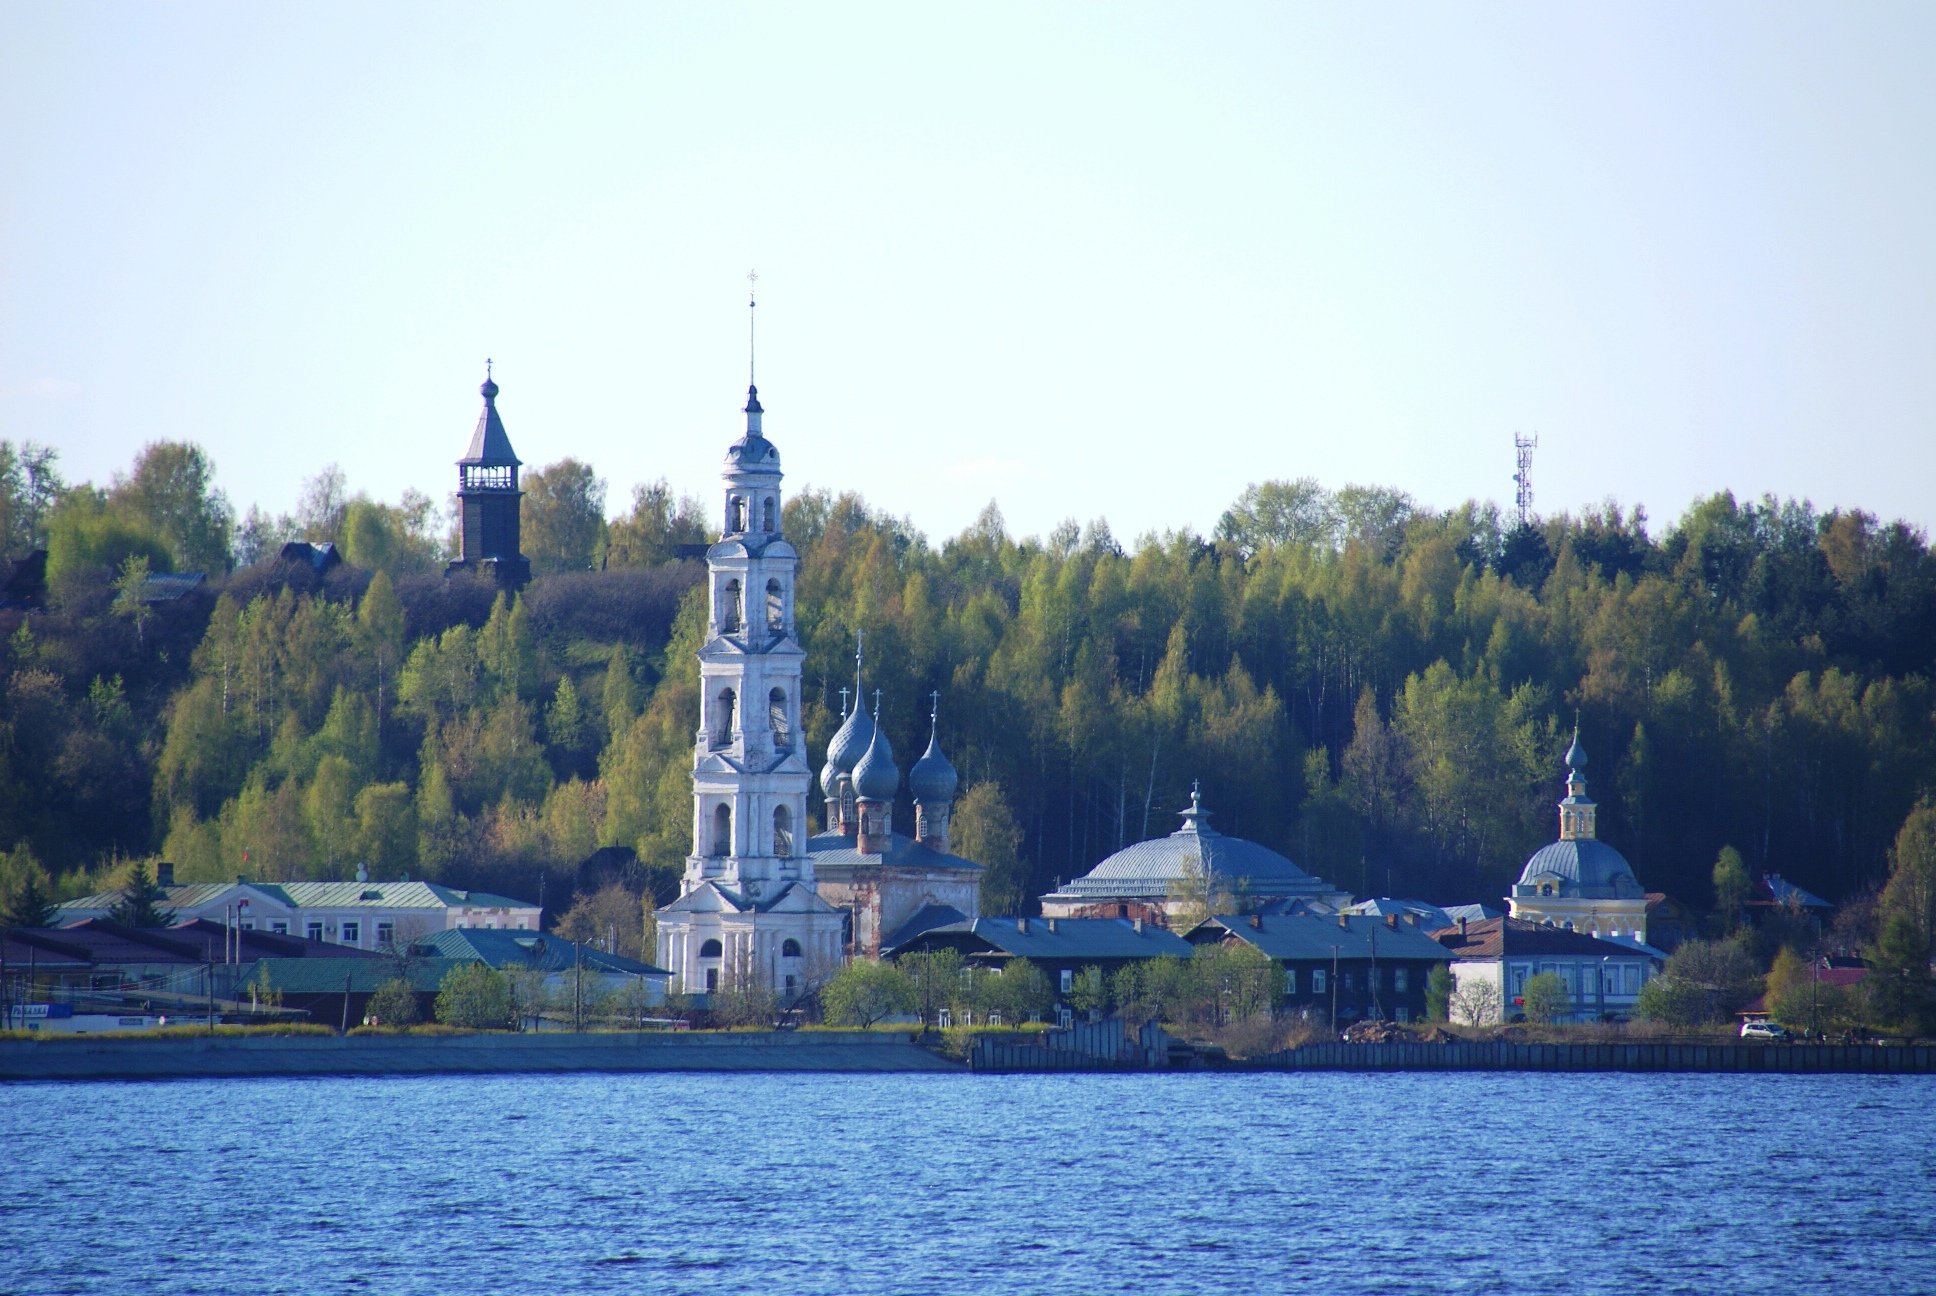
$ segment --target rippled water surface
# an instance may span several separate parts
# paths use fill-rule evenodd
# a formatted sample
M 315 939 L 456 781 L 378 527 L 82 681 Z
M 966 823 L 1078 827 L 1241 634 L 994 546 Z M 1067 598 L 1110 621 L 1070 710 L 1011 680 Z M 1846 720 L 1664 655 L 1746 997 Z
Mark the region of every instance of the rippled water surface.
M 1871 1077 L 1583 1075 L 879 1076 L 673 1074 L 0 1085 L 0 1291 L 11 1293 L 964 1292 L 1911 1292 L 1936 1290 L 1936 1079 Z

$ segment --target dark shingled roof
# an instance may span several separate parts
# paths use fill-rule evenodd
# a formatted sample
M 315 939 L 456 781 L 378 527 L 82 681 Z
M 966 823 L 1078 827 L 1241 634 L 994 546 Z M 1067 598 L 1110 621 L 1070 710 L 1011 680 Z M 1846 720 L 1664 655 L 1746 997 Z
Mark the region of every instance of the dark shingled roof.
M 498 389 L 494 382 L 488 380 L 481 390 L 485 397 L 485 403 L 471 441 L 464 457 L 457 462 L 461 465 L 473 465 L 499 467 L 517 466 L 522 463 L 515 454 L 495 407 L 494 399 Z

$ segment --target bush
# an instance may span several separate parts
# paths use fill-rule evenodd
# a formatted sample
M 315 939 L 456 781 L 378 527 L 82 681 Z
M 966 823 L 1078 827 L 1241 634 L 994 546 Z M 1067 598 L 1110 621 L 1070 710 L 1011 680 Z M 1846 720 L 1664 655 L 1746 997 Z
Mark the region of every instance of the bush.
M 452 969 L 443 980 L 435 1004 L 435 1015 L 438 1023 L 470 1029 L 508 1029 L 512 1025 L 510 987 L 506 976 L 479 963 L 471 963 Z
M 416 1024 L 421 1018 L 417 998 L 406 981 L 398 978 L 384 983 L 370 999 L 367 1012 L 372 1024 L 403 1027 Z
M 895 965 L 857 958 L 835 974 L 821 990 L 821 999 L 828 1023 L 868 1028 L 889 1018 L 914 1014 L 918 1005 L 918 995 L 913 980 Z

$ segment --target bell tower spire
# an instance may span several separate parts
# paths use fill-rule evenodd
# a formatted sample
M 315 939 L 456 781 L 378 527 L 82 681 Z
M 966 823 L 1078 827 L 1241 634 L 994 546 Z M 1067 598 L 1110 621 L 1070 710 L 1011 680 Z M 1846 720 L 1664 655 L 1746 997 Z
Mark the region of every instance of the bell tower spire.
M 804 652 L 796 639 L 793 598 L 799 555 L 781 533 L 780 455 L 763 434 L 758 393 L 749 382 L 746 433 L 728 447 L 723 472 L 725 506 L 721 538 L 707 550 L 709 607 L 706 641 L 698 653 L 701 682 L 701 722 L 693 745 L 693 850 L 686 862 L 679 898 L 659 911 L 658 959 L 690 994 L 761 985 L 789 1002 L 807 989 L 810 972 L 839 964 L 842 918 L 815 891 L 807 806 L 811 780 L 800 718 Z

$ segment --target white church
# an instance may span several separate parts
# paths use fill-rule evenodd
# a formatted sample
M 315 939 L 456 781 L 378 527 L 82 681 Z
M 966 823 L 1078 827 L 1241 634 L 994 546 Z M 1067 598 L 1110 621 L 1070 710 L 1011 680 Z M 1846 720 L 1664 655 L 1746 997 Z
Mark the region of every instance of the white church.
M 800 719 L 804 651 L 795 637 L 794 593 L 799 554 L 781 533 L 780 456 L 763 434 L 758 388 L 749 384 L 745 433 L 727 451 L 721 539 L 708 550 L 709 624 L 699 656 L 702 708 L 693 763 L 693 843 L 676 900 L 657 911 L 657 960 L 688 994 L 756 984 L 793 999 L 827 977 L 853 954 L 876 954 L 884 939 L 920 914 L 939 923 L 978 917 L 981 868 L 948 850 L 948 825 L 957 779 L 934 738 L 907 780 L 916 800 L 916 839 L 892 831 L 892 807 L 902 781 L 885 736 L 860 703 L 858 664 L 855 703 L 829 747 L 822 778 L 827 831 L 809 837 L 808 806 L 813 780 Z

